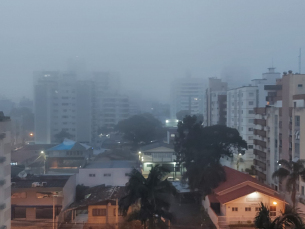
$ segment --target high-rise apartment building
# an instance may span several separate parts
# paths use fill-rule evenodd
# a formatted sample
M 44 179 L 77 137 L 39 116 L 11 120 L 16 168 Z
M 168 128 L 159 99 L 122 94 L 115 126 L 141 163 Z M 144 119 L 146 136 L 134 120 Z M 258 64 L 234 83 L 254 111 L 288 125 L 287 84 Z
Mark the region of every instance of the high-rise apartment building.
M 235 155 L 232 162 L 231 167 L 241 171 L 243 171 L 247 168 L 251 168 L 251 165 L 253 165 L 254 154 L 253 153 L 253 138 L 254 120 L 255 116 L 254 112 L 254 108 L 257 107 L 258 101 L 258 90 L 257 86 L 244 86 L 242 87 L 228 90 L 227 95 L 227 126 L 238 130 L 242 138 L 247 141 L 248 147 L 244 155 Z
M 35 125 L 35 143 L 50 143 L 56 141 L 54 136 L 63 130 L 71 134 L 74 141 L 76 138 L 76 75 L 72 73 L 63 73 L 52 71 L 45 71 L 41 72 L 34 72 L 34 103 Z
M 170 111 L 172 119 L 176 119 L 176 114 L 180 111 L 188 111 L 190 115 L 203 114 L 203 106 L 204 92 L 205 86 L 204 79 L 198 78 L 184 77 L 186 78 L 181 78 L 174 81 L 171 86 L 171 98 Z
M 8 117 L 4 116 L 3 112 L 0 112 L 0 228 L 4 228 L 9 229 L 11 228 L 11 164 L 10 166 L 11 158 L 10 153 L 11 153 L 10 124 L 10 120 Z
M 255 109 L 256 118 L 255 119 L 255 138 L 254 143 L 255 147 L 254 152 L 256 156 L 254 162 L 258 179 L 278 189 L 278 185 L 277 181 L 272 179 L 272 175 L 275 170 L 279 168 L 278 162 L 280 159 L 291 160 L 296 160 L 305 158 L 305 153 L 300 149 L 304 148 L 302 144 L 302 127 L 302 120 L 305 120 L 304 113 L 305 105 L 304 101 L 305 97 L 305 74 L 293 74 L 290 70 L 289 73 L 284 73 L 281 79 L 277 80 L 276 85 L 266 85 L 264 87 L 268 94 L 266 98 L 268 105 L 264 108 L 259 108 Z M 304 183 L 301 183 L 299 192 L 304 194 Z
M 59 133 L 63 130 L 72 135 L 72 140 L 88 143 L 94 143 L 98 142 L 99 128 L 106 126 L 113 126 L 121 120 L 129 117 L 129 101 L 128 96 L 120 95 L 120 81 L 119 76 L 106 72 L 93 72 L 88 80 L 77 80 L 75 73 L 65 73 L 48 71 L 34 72 L 34 102 L 35 124 L 35 143 L 51 143 L 56 142 L 55 135 Z
M 222 80 L 221 79 L 213 78 L 209 78 L 208 87 L 206 90 L 204 102 L 204 125 L 206 126 L 217 125 L 217 124 L 222 125 L 226 125 L 226 119 L 227 107 L 226 109 L 227 103 L 227 92 L 228 86 L 226 82 L 222 82 Z

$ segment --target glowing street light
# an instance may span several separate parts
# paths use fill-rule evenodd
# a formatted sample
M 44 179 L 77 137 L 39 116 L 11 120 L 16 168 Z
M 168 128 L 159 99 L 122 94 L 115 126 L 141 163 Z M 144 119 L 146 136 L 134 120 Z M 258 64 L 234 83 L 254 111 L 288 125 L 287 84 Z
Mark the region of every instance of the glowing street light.
M 32 133 L 28 134 L 31 136 L 34 136 L 34 134 Z

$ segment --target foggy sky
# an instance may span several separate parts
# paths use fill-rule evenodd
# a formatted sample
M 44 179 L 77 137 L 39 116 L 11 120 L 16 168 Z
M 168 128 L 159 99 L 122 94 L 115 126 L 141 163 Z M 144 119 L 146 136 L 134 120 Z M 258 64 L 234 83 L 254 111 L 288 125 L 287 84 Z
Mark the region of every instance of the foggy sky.
M 0 94 L 16 100 L 23 96 L 32 97 L 32 72 L 36 70 L 66 70 L 67 59 L 79 56 L 86 60 L 87 70 L 115 71 L 120 73 L 123 85 L 130 89 L 141 90 L 142 94 L 168 102 L 170 82 L 175 78 L 182 77 L 189 71 L 193 77 L 217 77 L 236 74 L 238 81 L 247 83 L 252 78 L 257 78 L 273 64 L 279 72 L 290 70 L 298 72 L 298 58 L 299 48 L 303 47 L 303 63 L 305 59 L 305 1 L 266 0 L 183 0 L 124 1 L 98 0 L 0 0 Z M 305 72 L 305 63 L 302 70 Z

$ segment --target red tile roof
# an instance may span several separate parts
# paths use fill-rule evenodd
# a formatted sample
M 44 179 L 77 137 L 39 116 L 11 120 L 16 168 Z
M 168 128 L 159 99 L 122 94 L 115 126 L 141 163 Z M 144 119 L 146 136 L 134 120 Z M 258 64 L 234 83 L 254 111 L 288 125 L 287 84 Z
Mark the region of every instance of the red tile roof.
M 250 175 L 243 173 L 228 167 L 224 166 L 224 169 L 226 173 L 226 181 L 221 183 L 215 190 L 214 188 L 214 193 L 208 196 L 210 202 L 213 203 L 220 202 L 218 203 L 224 204 L 228 202 L 241 197 L 257 191 L 266 195 L 272 196 L 275 198 L 280 200 L 282 198 L 273 189 L 268 186 L 261 183 Z M 253 186 L 250 186 L 252 182 Z M 232 190 L 229 189 L 233 188 Z

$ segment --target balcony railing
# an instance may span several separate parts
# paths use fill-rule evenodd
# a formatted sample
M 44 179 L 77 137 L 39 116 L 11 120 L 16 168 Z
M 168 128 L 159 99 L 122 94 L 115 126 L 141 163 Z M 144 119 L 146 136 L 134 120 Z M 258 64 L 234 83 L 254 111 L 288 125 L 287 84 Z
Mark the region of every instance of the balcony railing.
M 262 108 L 254 108 L 254 110 L 255 114 L 259 114 L 262 115 L 266 114 L 266 108 L 264 107 L 260 107 Z
M 266 142 L 261 140 L 255 139 L 254 140 L 254 145 L 258 145 L 264 148 L 266 148 Z
M 262 119 L 254 119 L 254 124 L 259 125 L 266 126 L 266 120 Z
M 264 160 L 266 159 L 266 153 L 260 150 L 256 149 L 254 149 L 254 154 L 256 155 Z
M 266 137 L 266 131 L 262 130 L 254 129 L 254 135 L 258 135 L 262 137 Z
M 254 164 L 255 165 L 262 169 L 264 171 L 266 171 L 266 164 L 263 162 L 256 159 L 253 160 Z

